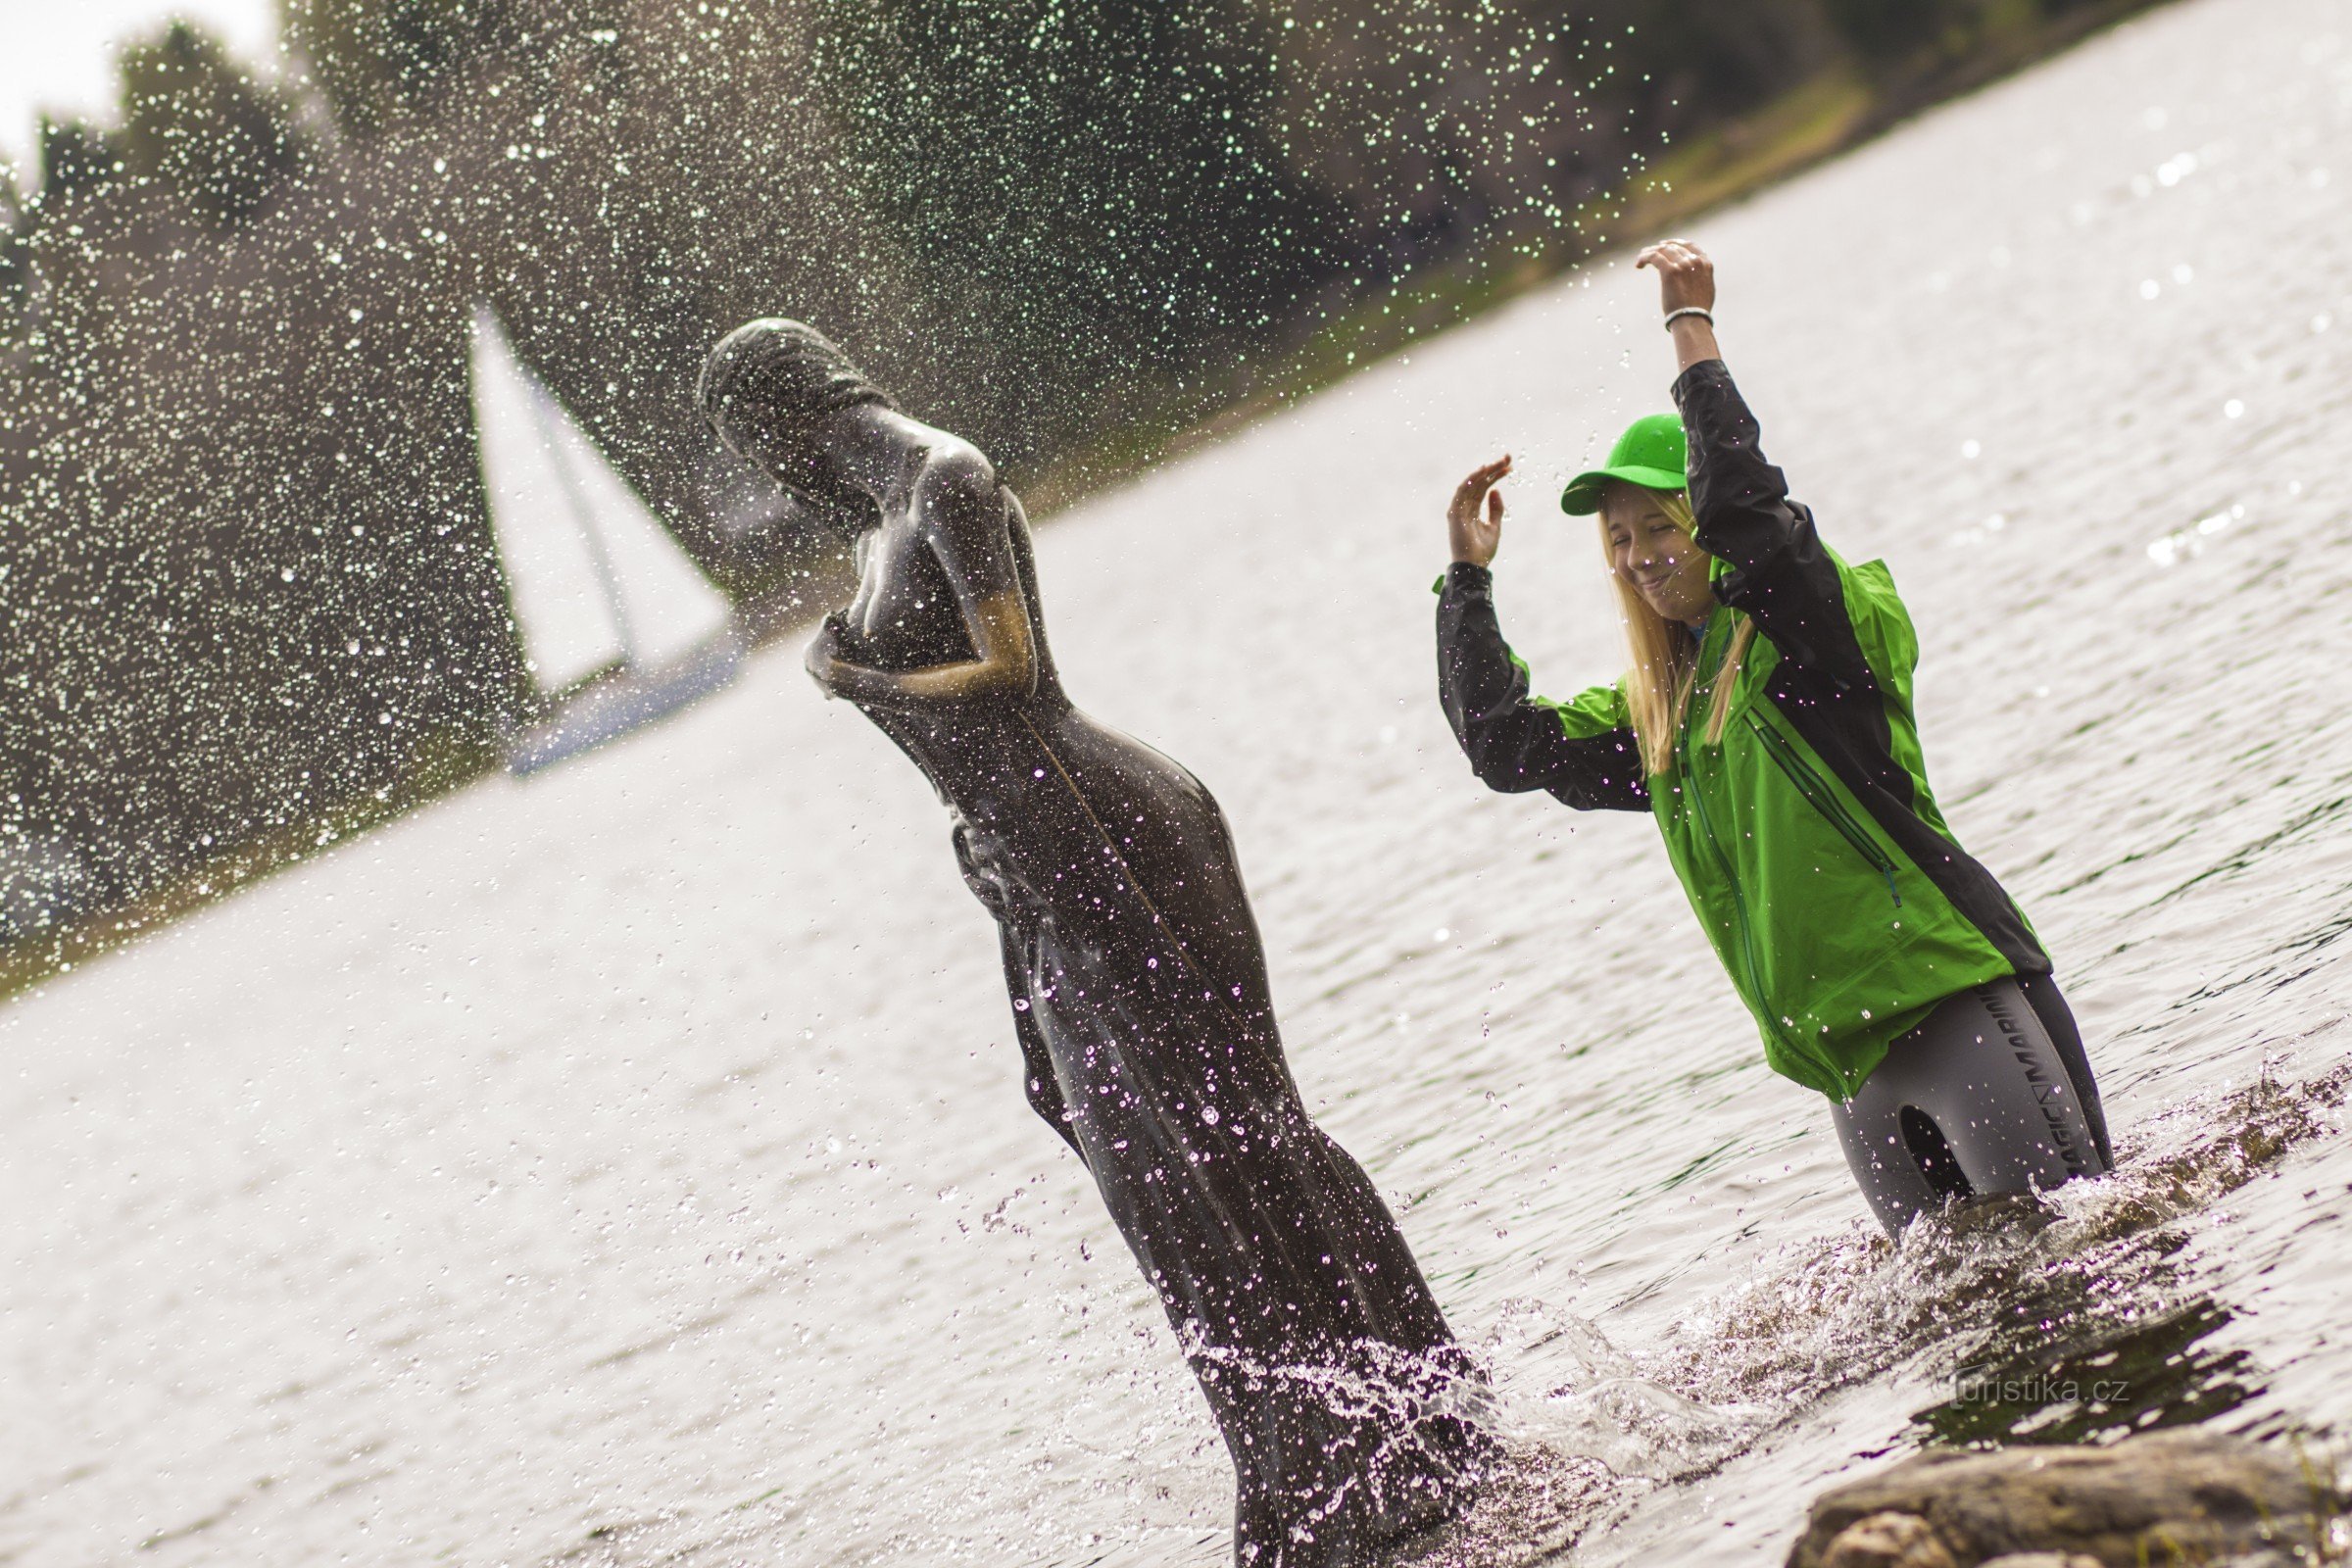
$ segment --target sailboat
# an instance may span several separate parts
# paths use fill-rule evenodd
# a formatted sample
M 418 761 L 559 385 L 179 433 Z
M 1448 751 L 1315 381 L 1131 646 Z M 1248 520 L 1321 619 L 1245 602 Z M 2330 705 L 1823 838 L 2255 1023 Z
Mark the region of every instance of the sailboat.
M 506 735 L 509 772 L 523 776 L 621 737 L 730 684 L 741 671 L 752 639 L 725 596 L 710 583 L 542 381 L 521 363 L 493 309 L 477 302 L 472 316 L 471 385 L 479 453 L 493 528 L 529 671 L 539 694 L 534 721 Z

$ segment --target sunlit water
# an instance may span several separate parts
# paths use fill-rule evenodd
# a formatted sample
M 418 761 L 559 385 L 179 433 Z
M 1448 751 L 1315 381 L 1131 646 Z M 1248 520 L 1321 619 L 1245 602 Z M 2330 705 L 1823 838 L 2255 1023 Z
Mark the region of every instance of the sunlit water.
M 1669 379 L 1650 280 L 1618 265 L 1559 284 L 1051 525 L 1040 539 L 1048 610 L 1076 698 L 1196 767 L 1233 817 L 1308 1099 L 1390 1196 L 1458 1328 L 1491 1350 L 1519 1459 L 1492 1504 L 1433 1561 L 1777 1559 L 1819 1485 L 1930 1442 L 2093 1436 L 2184 1417 L 2338 1445 L 2352 1414 L 2352 1149 L 2341 1133 L 2352 915 L 2352 629 L 2345 482 L 2352 473 L 2352 14 L 2326 0 L 2200 0 L 2154 16 L 1694 230 L 1720 256 L 1723 335 L 1781 461 L 1848 556 L 1887 558 L 1923 631 L 1923 726 L 1948 816 L 2035 915 L 2086 1028 L 2119 1136 L 2123 1174 L 2062 1193 L 2056 1221 L 1878 1243 L 1816 1098 L 1775 1078 L 1687 913 L 1647 823 L 1482 792 L 1434 704 L 1429 597 L 1450 481 L 1502 445 L 1522 455 L 1498 589 L 1506 626 L 1555 693 L 1613 669 L 1617 636 L 1588 525 L 1557 516 L 1552 490 Z M 667 726 L 523 786 L 494 779 L 51 986 L 0 1016 L 0 1563 L 1211 1563 L 1224 1554 L 1230 1472 L 1163 1322 L 1071 1155 L 1024 1107 L 990 925 L 954 874 L 942 812 L 913 769 L 778 652 L 739 687 Z M 2080 1398 L 1956 1399 L 1960 1364 L 2082 1384 Z

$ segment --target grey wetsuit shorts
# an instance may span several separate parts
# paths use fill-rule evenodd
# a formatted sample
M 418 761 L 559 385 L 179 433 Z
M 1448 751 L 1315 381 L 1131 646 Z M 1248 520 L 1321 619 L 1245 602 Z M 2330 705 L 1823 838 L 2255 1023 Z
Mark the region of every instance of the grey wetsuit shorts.
M 1913 1218 L 1957 1198 L 2052 1188 L 2077 1176 L 2106 1173 L 2112 1161 L 2102 1106 L 2077 1028 L 2054 982 L 2046 975 L 2007 978 L 1955 994 L 1897 1041 L 1852 1098 L 1833 1108 L 1845 1156 L 1882 1225 L 1895 1235 Z

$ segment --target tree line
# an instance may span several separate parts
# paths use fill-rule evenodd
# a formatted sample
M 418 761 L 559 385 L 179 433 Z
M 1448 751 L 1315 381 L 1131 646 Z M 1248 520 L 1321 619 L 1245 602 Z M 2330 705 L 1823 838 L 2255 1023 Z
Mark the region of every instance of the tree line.
M 1265 361 L 1416 272 L 1534 235 L 1557 238 L 1668 146 L 1835 71 L 1863 77 L 1891 114 L 2135 0 L 284 0 L 282 55 L 262 70 L 182 23 L 125 48 L 112 117 L 45 123 L 28 189 L 0 192 L 0 947 L 51 944 L 65 925 L 320 844 L 473 774 L 531 703 L 474 455 L 466 336 L 474 301 L 494 306 L 521 351 L 711 578 L 742 602 L 784 603 L 824 564 L 787 506 L 715 449 L 692 409 L 693 372 L 717 334 L 754 314 L 795 314 L 821 323 L 920 413 L 976 436 L 1017 480 L 1136 421 L 1210 415 Z

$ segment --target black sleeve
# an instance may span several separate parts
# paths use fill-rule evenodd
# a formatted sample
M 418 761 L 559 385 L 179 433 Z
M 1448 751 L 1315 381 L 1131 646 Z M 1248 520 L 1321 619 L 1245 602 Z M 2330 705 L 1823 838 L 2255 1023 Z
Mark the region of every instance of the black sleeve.
M 1747 613 L 1785 659 L 1824 676 L 1842 690 L 1877 685 L 1853 628 L 1837 565 L 1818 537 L 1809 509 L 1789 501 L 1783 471 L 1763 458 L 1758 424 L 1720 360 L 1709 360 L 1686 368 L 1672 388 L 1688 436 L 1690 494 L 1700 547 L 1733 567 L 1713 584 L 1717 599 Z
M 1544 789 L 1577 809 L 1649 809 L 1635 733 L 1627 727 L 1586 737 L 1571 736 L 1558 712 L 1531 698 L 1528 677 L 1502 638 L 1493 603 L 1491 574 L 1485 567 L 1455 562 L 1443 579 L 1438 615 L 1439 696 L 1450 725 L 1476 775 L 1494 790 L 1510 793 Z

